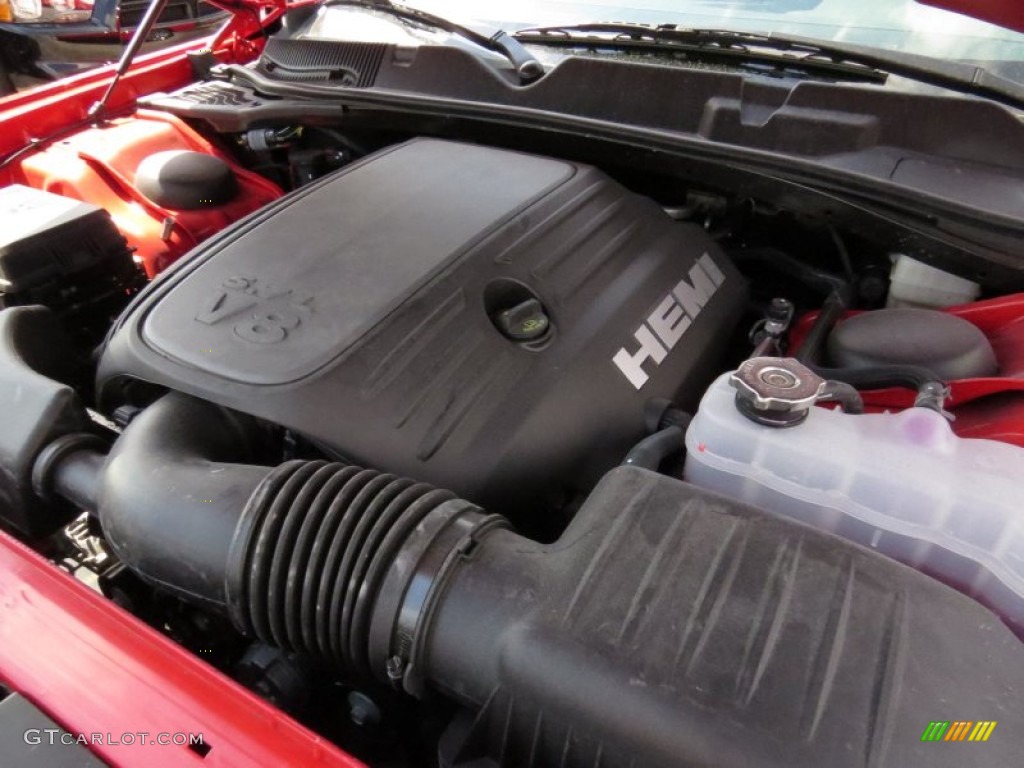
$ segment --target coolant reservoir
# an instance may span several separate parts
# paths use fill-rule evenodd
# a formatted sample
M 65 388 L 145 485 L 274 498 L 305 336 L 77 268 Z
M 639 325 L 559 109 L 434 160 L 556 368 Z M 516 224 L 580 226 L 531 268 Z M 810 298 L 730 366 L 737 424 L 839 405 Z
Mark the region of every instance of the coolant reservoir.
M 992 608 L 1024 638 L 1024 449 L 1004 443 L 956 437 L 943 415 L 920 406 L 897 413 L 854 415 L 818 407 L 810 408 L 803 422 L 783 429 L 756 423 L 738 410 L 729 374 L 718 379 L 705 395 L 686 436 L 685 480 L 842 536 L 879 551 L 961 589 Z

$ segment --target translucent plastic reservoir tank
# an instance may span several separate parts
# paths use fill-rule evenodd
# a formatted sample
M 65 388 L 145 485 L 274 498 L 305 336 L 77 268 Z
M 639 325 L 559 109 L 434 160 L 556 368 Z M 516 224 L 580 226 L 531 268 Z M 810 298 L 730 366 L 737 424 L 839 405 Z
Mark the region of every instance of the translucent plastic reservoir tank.
M 943 415 L 923 407 L 896 413 L 852 415 L 815 406 L 801 425 L 783 429 L 763 426 L 744 417 L 735 407 L 735 392 L 725 374 L 708 390 L 686 435 L 687 456 L 684 473 L 687 481 L 837 534 L 874 549 L 959 588 L 992 608 L 1024 638 L 1024 449 L 997 441 L 958 438 Z

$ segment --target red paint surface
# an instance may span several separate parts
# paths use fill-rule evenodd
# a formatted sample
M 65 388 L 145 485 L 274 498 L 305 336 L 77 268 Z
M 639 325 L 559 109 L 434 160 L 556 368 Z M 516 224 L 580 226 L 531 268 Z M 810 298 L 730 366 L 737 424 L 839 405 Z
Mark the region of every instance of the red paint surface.
M 110 80 L 113 67 L 103 67 L 37 87 L 0 99 L 0 158 L 20 149 L 34 139 L 47 136 L 86 118 L 88 108 L 101 97 Z M 202 47 L 194 42 L 140 57 L 130 72 L 123 77 L 108 105 L 110 114 L 130 114 L 137 96 L 148 93 L 178 89 L 192 81 L 192 69 L 184 54 L 186 50 Z M 0 171 L 0 184 L 10 180 Z
M 1024 4 L 1019 0 L 916 0 L 920 3 L 952 11 L 1013 30 L 1024 32 Z
M 236 11 L 236 15 L 207 41 L 192 41 L 138 57 L 124 76 L 107 104 L 107 115 L 130 115 L 139 96 L 161 91 L 175 90 L 193 81 L 193 70 L 185 55 L 187 51 L 209 47 L 219 62 L 245 64 L 258 56 L 265 41 L 261 28 L 279 18 L 285 11 L 285 0 L 270 0 L 260 3 L 243 0 L 232 9 L 232 0 L 222 0 L 218 5 Z M 89 108 L 103 95 L 113 76 L 115 65 L 108 65 L 42 85 L 0 99 L 0 159 L 41 137 L 45 137 L 86 120 Z M 11 181 L 6 173 L 0 169 L 0 184 Z
M 186 252 L 222 229 L 280 196 L 282 192 L 275 184 L 242 168 L 179 119 L 166 113 L 140 110 L 133 116 L 86 128 L 22 158 L 11 173 L 13 180 L 36 188 L 89 202 L 107 210 L 152 279 Z M 134 186 L 135 171 L 146 157 L 165 150 L 189 150 L 217 156 L 231 166 L 238 180 L 239 191 L 234 199 L 220 206 L 191 210 L 167 209 L 145 198 Z M 173 222 L 168 239 L 163 237 L 166 220 Z
M 112 766 L 155 768 L 178 766 L 226 768 L 301 766 L 312 768 L 354 768 L 363 765 L 88 588 L 7 535 L 0 533 L 0 680 L 23 694 L 73 734 L 110 733 L 116 741 L 122 733 L 202 733 L 209 752 L 204 758 L 184 746 L 139 744 L 90 747 Z
M 949 308 L 942 310 L 967 320 L 979 328 L 992 344 L 1000 368 L 1000 376 L 949 381 L 950 390 L 949 409 L 956 417 L 952 425 L 955 433 L 963 437 L 993 439 L 1024 446 L 1024 293 Z M 862 393 L 867 411 L 899 410 L 913 405 L 915 393 L 905 389 L 888 389 Z M 806 314 L 795 324 L 790 336 L 790 350 L 797 350 L 819 313 L 814 312 Z M 852 317 L 860 312 L 849 312 L 844 317 Z

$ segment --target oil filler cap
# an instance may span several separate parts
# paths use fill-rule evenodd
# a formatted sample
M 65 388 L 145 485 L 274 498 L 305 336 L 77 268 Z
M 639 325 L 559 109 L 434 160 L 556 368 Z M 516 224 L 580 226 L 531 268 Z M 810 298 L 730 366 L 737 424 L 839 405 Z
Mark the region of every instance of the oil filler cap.
M 550 327 L 550 320 L 540 301 L 534 298 L 530 298 L 509 309 L 503 310 L 495 315 L 494 321 L 500 332 L 508 338 L 515 341 L 534 341 L 539 339 L 547 333 Z

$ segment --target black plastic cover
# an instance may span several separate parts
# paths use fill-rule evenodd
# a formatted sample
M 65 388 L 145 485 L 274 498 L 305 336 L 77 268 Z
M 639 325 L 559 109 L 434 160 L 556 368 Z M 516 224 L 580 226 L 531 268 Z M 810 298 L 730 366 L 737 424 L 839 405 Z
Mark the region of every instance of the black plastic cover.
M 275 203 L 204 245 L 145 293 L 114 331 L 101 361 L 97 384 L 106 406 L 119 404 L 121 381 L 145 379 L 290 427 L 336 453 L 363 464 L 432 482 L 497 510 L 511 510 L 523 496 L 589 486 L 644 434 L 644 402 L 664 396 L 693 405 L 710 377 L 725 334 L 732 331 L 746 294 L 743 280 L 710 238 L 698 226 L 674 222 L 651 200 L 632 194 L 592 167 L 531 155 L 436 140 L 416 140 L 378 153 Z M 497 328 L 494 318 L 532 298 L 539 301 L 550 327 L 536 339 L 513 339 Z
M 135 184 L 140 192 L 159 206 L 180 210 L 193 210 L 214 207 L 228 203 L 238 194 L 237 180 L 232 169 L 220 158 L 201 152 L 182 150 L 170 150 L 149 155 L 138 166 L 135 176 Z
M 503 529 L 487 534 L 456 566 L 428 619 L 419 662 L 435 686 L 464 702 L 472 714 L 444 740 L 442 765 L 481 768 L 496 766 L 795 768 L 949 768 L 1019 765 L 1024 714 L 1024 645 L 986 608 L 931 578 L 856 545 L 674 479 L 625 466 L 608 473 L 557 543 L 541 546 Z M 994 721 L 998 724 L 988 742 L 953 744 L 921 741 L 932 721 Z
M 888 365 L 918 365 L 929 369 L 942 380 L 997 376 L 999 368 L 993 347 L 982 331 L 965 319 L 935 310 L 907 308 L 894 308 L 863 313 L 842 321 L 829 336 L 827 347 L 830 364 L 845 368 L 869 368 Z
M 328 82 L 339 85 L 358 87 L 367 87 L 372 85 L 389 46 L 383 43 L 363 42 L 342 42 L 319 39 L 307 39 L 295 40 L 276 35 L 268 39 L 257 65 L 258 70 L 279 80 L 306 82 Z

